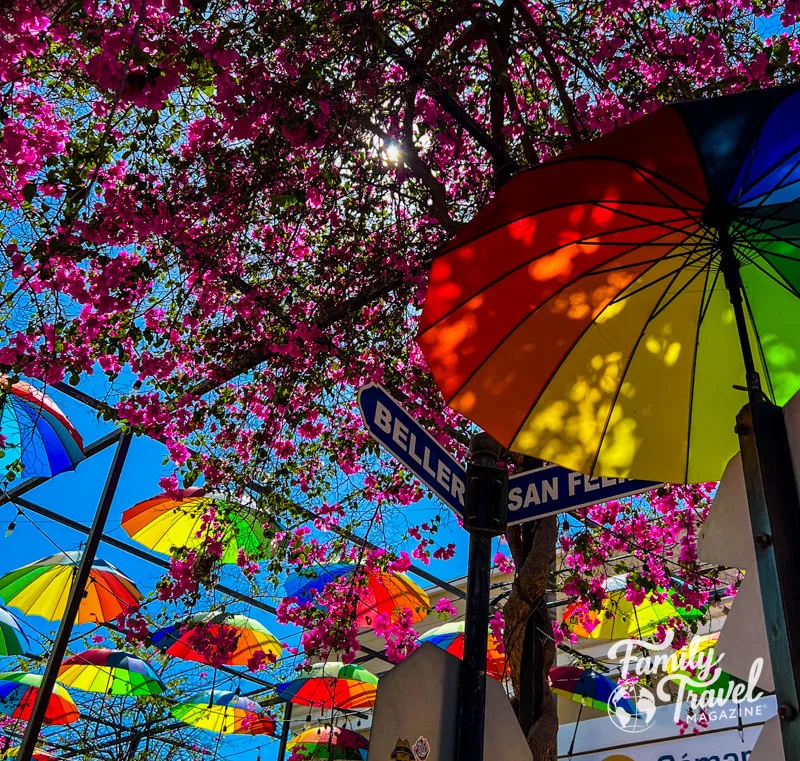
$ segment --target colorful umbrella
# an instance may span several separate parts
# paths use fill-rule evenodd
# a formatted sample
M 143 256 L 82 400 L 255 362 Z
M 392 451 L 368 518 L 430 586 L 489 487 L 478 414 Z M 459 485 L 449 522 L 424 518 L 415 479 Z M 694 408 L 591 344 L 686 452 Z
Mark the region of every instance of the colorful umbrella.
M 0 656 L 7 655 L 25 655 L 31 652 L 29 640 L 23 632 L 19 621 L 13 613 L 4 607 L 0 605 Z
M 564 612 L 562 619 L 573 633 L 582 638 L 612 640 L 632 637 L 639 638 L 652 635 L 660 625 L 672 618 L 690 622 L 703 617 L 704 610 L 693 609 L 690 611 L 673 604 L 668 597 L 664 602 L 655 602 L 648 596 L 641 604 L 636 605 L 625 597 L 626 581 L 626 574 L 608 578 L 605 583 L 608 595 L 603 602 L 602 612 L 590 611 L 585 613 L 577 602 L 569 605 Z
M 314 663 L 309 672 L 290 681 L 277 685 L 276 692 L 279 697 L 293 703 L 321 708 L 342 709 L 352 709 L 367 708 L 374 705 L 379 678 L 360 666 L 338 662 Z
M 47 478 L 75 468 L 85 458 L 82 438 L 53 400 L 32 386 L 22 381 L 9 385 L 8 379 L 0 377 L 0 433 L 5 439 L 6 456 L 13 454 L 12 466 L 21 461 L 21 478 L 42 477 Z
M 25 614 L 37 615 L 51 621 L 60 620 L 64 613 L 71 585 L 81 557 L 81 551 L 56 554 L 26 565 L 4 575 L 0 580 L 0 596 L 6 603 L 20 610 Z M 112 565 L 98 558 L 92 566 L 85 596 L 81 602 L 76 623 L 103 623 L 112 621 L 121 613 L 136 605 L 142 596 L 132 581 Z
M 0 712 L 19 720 L 27 721 L 30 717 L 42 678 L 41 674 L 17 672 L 0 672 Z M 45 711 L 44 724 L 63 725 L 72 723 L 78 720 L 80 716 L 77 707 L 64 687 L 56 682 Z
M 152 644 L 172 656 L 196 662 L 207 663 L 207 658 L 193 647 L 193 641 L 200 636 L 207 635 L 212 642 L 219 640 L 220 629 L 225 629 L 235 637 L 236 644 L 233 651 L 222 654 L 223 664 L 246 666 L 255 653 L 260 650 L 268 656 L 280 657 L 282 650 L 280 643 L 258 620 L 241 615 L 218 612 L 201 612 L 188 617 L 177 623 L 158 630 L 151 635 Z
M 567 666 L 550 668 L 549 676 L 550 688 L 553 693 L 560 695 L 573 702 L 602 711 L 607 711 L 612 694 L 617 690 L 618 684 L 608 677 L 592 669 L 585 670 L 577 667 Z M 623 697 L 615 699 L 614 706 L 622 709 L 631 715 L 637 715 L 637 710 L 632 700 Z
M 241 727 L 235 730 L 233 734 L 241 735 L 262 736 L 274 736 L 276 732 L 277 726 L 275 718 L 266 714 L 265 716 L 254 716 L 253 718 L 245 719 L 242 723 Z
M 369 744 L 367 740 L 359 734 L 350 730 L 336 727 L 332 729 L 327 728 L 321 729 L 309 729 L 298 735 L 287 743 L 287 748 L 295 754 L 307 759 L 339 759 L 353 761 L 366 761 Z
M 587 474 L 684 483 L 718 480 L 739 445 L 733 421 L 748 397 L 741 389 L 747 378 L 751 401 L 762 399 L 756 372 L 761 376 L 764 394 L 783 405 L 800 386 L 800 227 L 795 203 L 800 195 L 800 92 L 796 85 L 671 105 L 512 178 L 481 213 L 450 242 L 433 262 L 418 341 L 447 403 L 486 430 L 507 447 Z
M 36 761 L 54 761 L 58 758 L 53 754 L 43 749 L 34 749 L 32 758 Z M 0 758 L 4 759 L 17 758 L 20 748 L 15 746 L 14 748 L 10 748 L 5 751 Z
M 165 685 L 146 661 L 123 651 L 107 649 L 93 649 L 68 657 L 63 661 L 59 671 L 59 679 L 62 684 L 79 690 L 114 695 L 136 696 L 161 694 L 165 689 Z
M 464 650 L 464 622 L 450 622 L 428 631 L 419 637 L 420 642 L 429 642 L 462 659 Z M 487 658 L 487 674 L 496 679 L 502 679 L 505 674 L 506 666 L 506 659 L 504 653 L 500 651 L 501 644 L 496 641 L 491 631 L 488 638 Z
M 264 533 L 263 520 L 248 506 L 221 494 L 206 491 L 197 487 L 180 490 L 179 496 L 171 496 L 163 493 L 139 503 L 124 512 L 122 518 L 122 527 L 131 538 L 151 549 L 166 554 L 172 554 L 175 548 L 200 549 L 207 541 L 206 532 L 200 518 L 213 505 L 224 526 L 222 563 L 236 563 L 240 548 L 249 554 L 263 552 L 269 545 L 269 540 Z
M 357 626 L 364 627 L 373 625 L 377 615 L 384 613 L 391 616 L 397 609 L 407 608 L 412 611 L 413 621 L 420 621 L 426 617 L 430 608 L 430 602 L 426 593 L 404 574 L 360 569 L 357 565 L 346 563 L 327 564 L 314 578 L 297 575 L 291 576 L 286 580 L 284 587 L 288 597 L 296 597 L 302 602 L 314 602 L 317 596 L 327 584 L 336 581 L 347 581 L 358 573 L 362 574 L 364 578 L 358 580 L 358 598 L 356 606 Z
M 249 698 L 238 695 L 233 692 L 217 690 L 199 692 L 187 698 L 171 708 L 171 714 L 181 721 L 195 727 L 217 733 L 225 734 L 242 733 L 239 731 L 251 721 L 258 718 L 262 711 L 261 707 Z

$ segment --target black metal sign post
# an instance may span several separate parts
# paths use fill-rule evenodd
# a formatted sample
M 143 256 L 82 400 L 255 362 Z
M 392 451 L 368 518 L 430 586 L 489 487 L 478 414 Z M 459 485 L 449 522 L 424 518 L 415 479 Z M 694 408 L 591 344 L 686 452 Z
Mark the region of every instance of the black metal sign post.
M 490 603 L 491 540 L 506 530 L 508 477 L 506 469 L 497 466 L 503 448 L 487 434 L 481 433 L 472 438 L 470 445 L 471 458 L 467 470 L 466 498 L 463 525 L 470 535 L 469 558 L 463 659 L 460 674 L 457 761 L 483 761 L 486 693 L 486 661 Z

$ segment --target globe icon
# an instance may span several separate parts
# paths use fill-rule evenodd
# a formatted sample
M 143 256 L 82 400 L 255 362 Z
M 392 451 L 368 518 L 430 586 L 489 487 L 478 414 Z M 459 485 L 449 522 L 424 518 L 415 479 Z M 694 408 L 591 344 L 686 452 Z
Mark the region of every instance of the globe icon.
M 646 731 L 655 717 L 656 706 L 653 694 L 646 688 L 637 684 L 618 685 L 608 698 L 608 714 L 612 721 L 620 730 L 630 733 L 636 733 Z

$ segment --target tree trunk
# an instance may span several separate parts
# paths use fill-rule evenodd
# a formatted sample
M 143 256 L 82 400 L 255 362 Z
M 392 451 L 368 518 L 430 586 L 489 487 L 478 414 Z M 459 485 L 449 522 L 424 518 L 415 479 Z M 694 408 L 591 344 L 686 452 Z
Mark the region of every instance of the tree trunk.
M 525 632 L 529 618 L 533 615 L 536 627 L 535 636 L 541 646 L 542 656 L 539 668 L 538 680 L 541 690 L 533 699 L 538 708 L 538 716 L 530 727 L 527 737 L 534 761 L 557 761 L 557 742 L 558 724 L 555 702 L 548 685 L 548 674 L 555 658 L 555 648 L 549 614 L 545 604 L 545 596 L 552 567 L 555 561 L 558 524 L 555 515 L 536 521 L 531 549 L 523 559 L 522 527 L 518 526 L 510 527 L 507 532 L 508 542 L 518 570 L 510 595 L 504 608 L 505 627 L 504 642 L 509 671 L 515 695 L 519 697 L 521 693 L 521 678 Z

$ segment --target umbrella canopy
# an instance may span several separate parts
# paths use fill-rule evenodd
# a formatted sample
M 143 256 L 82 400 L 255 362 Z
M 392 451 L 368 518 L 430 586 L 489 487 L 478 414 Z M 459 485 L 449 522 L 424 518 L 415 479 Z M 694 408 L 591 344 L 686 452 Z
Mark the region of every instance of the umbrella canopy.
M 550 668 L 549 676 L 550 688 L 553 693 L 564 697 L 571 701 L 602 711 L 607 711 L 612 694 L 618 687 L 617 683 L 608 677 L 592 669 L 585 670 L 577 667 L 566 666 Z M 637 711 L 633 701 L 628 698 L 617 698 L 613 706 L 621 708 L 631 715 L 637 715 Z
M 0 656 L 5 655 L 24 655 L 31 652 L 29 640 L 23 632 L 19 621 L 13 613 L 4 607 L 0 605 Z
M 574 603 L 566 607 L 561 620 L 567 624 L 571 632 L 582 638 L 605 640 L 625 639 L 631 637 L 640 638 L 654 634 L 658 626 L 673 618 L 689 622 L 702 618 L 704 610 L 694 609 L 690 611 L 673 604 L 668 597 L 664 602 L 654 602 L 649 596 L 638 606 L 626 598 L 626 574 L 608 578 L 605 583 L 608 595 L 603 602 L 602 611 L 594 611 L 584 612 L 579 604 Z
M 327 728 L 310 729 L 301 733 L 287 743 L 287 747 L 293 753 L 307 759 L 338 759 L 354 761 L 366 761 L 369 744 L 367 740 L 359 734 L 350 730 L 336 727 L 332 729 Z
M 509 448 L 586 474 L 685 483 L 718 480 L 739 445 L 732 423 L 749 396 L 741 390 L 747 376 L 750 398 L 761 398 L 756 371 L 766 393 L 776 404 L 784 404 L 800 386 L 800 228 L 796 203 L 800 193 L 800 132 L 794 127 L 800 112 L 800 90 L 794 86 L 671 105 L 511 179 L 481 213 L 453 239 L 433 262 L 418 341 L 446 401 Z
M 413 621 L 420 621 L 426 617 L 430 608 L 430 602 L 426 593 L 405 574 L 362 569 L 351 563 L 336 563 L 325 565 L 314 578 L 298 575 L 289 576 L 284 585 L 287 596 L 296 597 L 302 602 L 314 602 L 317 594 L 321 592 L 328 583 L 341 580 L 345 581 L 361 573 L 365 578 L 359 579 L 358 598 L 356 605 L 357 625 L 361 627 L 371 626 L 379 614 L 384 613 L 390 616 L 396 609 L 409 608 L 412 612 Z
M 430 642 L 463 660 L 464 646 L 464 636 L 465 624 L 461 622 L 449 622 L 426 632 L 419 637 L 420 642 Z M 500 651 L 500 645 L 490 631 L 488 640 L 487 655 L 487 674 L 496 679 L 502 679 L 505 674 L 506 666 L 506 659 L 504 653 Z
M 60 620 L 65 610 L 70 588 L 81 557 L 82 552 L 68 552 L 53 555 L 26 565 L 8 573 L 0 578 L 0 596 L 7 604 L 20 610 L 25 614 L 37 615 L 51 621 Z M 103 623 L 112 621 L 121 613 L 136 605 L 142 596 L 132 581 L 114 566 L 98 558 L 92 565 L 85 595 L 81 602 L 76 623 Z
M 43 749 L 34 749 L 33 756 L 34 761 L 54 761 L 58 758 L 53 754 Z M 4 759 L 17 758 L 20 748 L 15 746 L 14 748 L 10 748 L 5 751 L 0 758 Z
M 136 696 L 161 694 L 165 689 L 165 685 L 147 662 L 131 654 L 119 650 L 103 649 L 91 649 L 64 659 L 59 671 L 59 679 L 62 684 L 79 690 L 113 695 Z
M 250 699 L 228 691 L 215 690 L 199 692 L 185 699 L 170 709 L 173 716 L 183 722 L 195 727 L 217 733 L 226 734 L 240 733 L 239 731 L 251 721 L 257 719 L 262 712 L 261 707 Z
M 33 477 L 50 477 L 75 468 L 85 458 L 82 438 L 53 400 L 32 386 L 22 381 L 10 385 L 6 378 L 0 378 L 0 433 L 5 439 L 6 456 L 11 455 L 8 461 L 12 466 L 21 461 L 21 476 L 25 479 Z
M 249 660 L 259 650 L 276 658 L 282 654 L 281 643 L 257 620 L 241 615 L 218 612 L 201 612 L 188 617 L 177 623 L 158 630 L 151 635 L 152 644 L 172 656 L 196 662 L 208 663 L 207 657 L 193 648 L 193 640 L 200 633 L 207 633 L 211 640 L 217 640 L 221 629 L 227 630 L 235 637 L 236 645 L 232 651 L 222 654 L 222 664 L 227 665 L 247 665 Z
M 166 554 L 172 554 L 175 548 L 199 549 L 207 542 L 206 531 L 200 518 L 210 507 L 214 507 L 224 526 L 222 563 L 237 563 L 238 552 L 241 548 L 250 555 L 263 550 L 270 545 L 264 531 L 263 522 L 251 508 L 222 494 L 208 492 L 198 487 L 180 490 L 178 497 L 163 493 L 139 503 L 124 512 L 122 518 L 122 527 L 131 538 L 151 549 Z
M 42 678 L 41 674 L 17 672 L 0 672 L 0 712 L 19 720 L 27 721 L 30 717 Z M 44 723 L 54 725 L 65 725 L 77 721 L 80 715 L 76 705 L 64 687 L 56 683 L 45 710 Z
M 240 728 L 236 729 L 233 734 L 241 735 L 262 736 L 275 736 L 277 725 L 275 718 L 268 715 L 263 716 L 256 716 L 244 720 Z
M 363 667 L 337 662 L 312 664 L 311 671 L 290 681 L 277 685 L 276 692 L 278 696 L 292 703 L 322 708 L 341 709 L 355 709 L 372 707 L 375 701 L 378 678 Z

